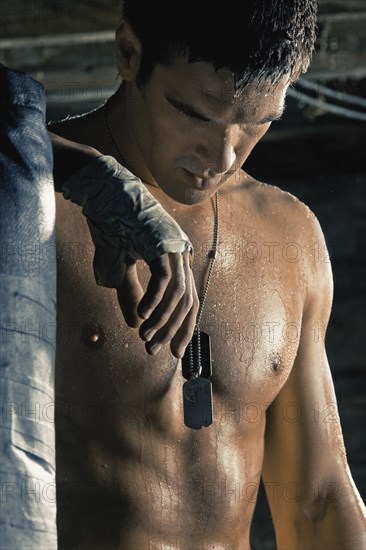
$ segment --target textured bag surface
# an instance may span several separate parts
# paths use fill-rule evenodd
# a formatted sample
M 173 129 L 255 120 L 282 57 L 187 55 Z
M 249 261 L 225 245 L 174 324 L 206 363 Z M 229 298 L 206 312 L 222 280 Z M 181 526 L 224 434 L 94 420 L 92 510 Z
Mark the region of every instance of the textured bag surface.
M 1 136 L 0 159 L 0 237 L 1 241 L 0 270 L 0 319 L 1 429 L 0 461 L 1 465 L 1 502 L 0 547 L 5 550 L 25 548 L 50 550 L 57 547 L 56 528 L 54 407 L 54 376 L 56 320 L 55 206 L 52 173 L 52 149 L 45 125 L 45 103 L 43 87 L 29 76 L 0 66 L 0 126 Z

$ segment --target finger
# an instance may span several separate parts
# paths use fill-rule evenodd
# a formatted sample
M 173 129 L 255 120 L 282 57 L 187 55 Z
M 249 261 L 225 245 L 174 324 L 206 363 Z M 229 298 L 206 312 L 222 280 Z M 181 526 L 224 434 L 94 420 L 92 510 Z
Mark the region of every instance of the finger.
M 161 301 L 171 279 L 171 271 L 169 255 L 166 253 L 149 263 L 149 267 L 151 272 L 151 277 L 146 292 L 141 301 L 138 307 L 138 313 L 141 318 L 147 319 Z
M 127 264 L 125 275 L 121 286 L 116 289 L 119 302 L 123 315 L 128 326 L 135 328 L 139 327 L 142 322 L 137 312 L 137 307 L 143 295 L 143 290 L 137 275 L 136 263 Z
M 146 346 L 147 353 L 156 354 L 162 346 L 168 343 L 174 339 L 174 344 L 172 351 L 175 356 L 183 355 L 184 350 L 192 336 L 196 320 L 198 308 L 198 299 L 193 277 L 188 261 L 185 266 L 186 284 L 186 293 L 182 298 L 169 319 L 160 330 L 158 330 Z M 176 335 L 180 332 L 179 336 Z
M 171 339 L 171 351 L 174 356 L 178 358 L 183 357 L 186 348 L 192 337 L 196 323 L 199 306 L 199 302 L 194 283 L 193 277 L 192 275 L 193 291 L 193 303 L 192 307 L 186 316 L 183 322 Z M 156 334 L 152 341 L 146 345 L 148 353 L 156 354 L 167 341 L 164 337 L 164 328 Z M 173 329 L 171 333 L 172 335 Z
M 173 313 L 184 296 L 186 296 L 186 302 L 191 298 L 191 288 L 189 268 L 187 268 L 187 262 L 181 254 L 169 254 L 169 258 L 171 267 L 171 279 L 161 301 L 151 314 L 148 320 L 143 323 L 140 330 L 140 336 L 146 340 L 150 340 L 155 332 L 167 324 Z M 191 304 L 186 303 L 187 310 L 181 321 L 182 321 L 190 308 Z M 188 288 L 185 287 L 188 282 Z M 181 303 L 180 310 L 183 305 Z
M 183 357 L 186 349 L 193 336 L 194 331 L 196 324 L 199 307 L 199 300 L 195 286 L 192 273 L 193 291 L 193 305 L 191 309 L 185 319 L 181 327 L 180 327 L 171 341 L 171 346 L 170 344 L 172 355 L 178 358 Z

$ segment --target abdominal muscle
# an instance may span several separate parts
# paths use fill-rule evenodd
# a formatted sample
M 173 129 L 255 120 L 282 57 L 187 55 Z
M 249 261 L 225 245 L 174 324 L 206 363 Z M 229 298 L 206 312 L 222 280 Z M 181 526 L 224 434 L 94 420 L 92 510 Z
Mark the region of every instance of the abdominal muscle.
M 58 424 L 57 449 L 59 453 L 57 465 L 59 503 L 58 507 L 60 548 L 89 548 L 152 549 L 248 548 L 248 534 L 259 482 L 262 461 L 264 420 L 246 430 L 229 414 L 224 415 L 221 409 L 220 396 L 215 393 L 214 424 L 202 430 L 190 430 L 183 425 L 181 396 L 182 379 L 179 372 L 175 372 L 171 382 L 163 395 L 120 390 L 120 398 L 113 395 L 113 381 L 106 380 L 103 386 L 99 385 L 100 399 L 94 391 L 79 400 L 80 410 L 72 419 L 64 417 Z M 142 389 L 146 387 L 145 382 L 151 377 L 149 373 L 135 379 Z M 129 359 L 121 354 L 118 362 L 121 366 Z M 158 370 L 157 362 L 148 367 Z M 136 362 L 132 367 L 140 368 Z

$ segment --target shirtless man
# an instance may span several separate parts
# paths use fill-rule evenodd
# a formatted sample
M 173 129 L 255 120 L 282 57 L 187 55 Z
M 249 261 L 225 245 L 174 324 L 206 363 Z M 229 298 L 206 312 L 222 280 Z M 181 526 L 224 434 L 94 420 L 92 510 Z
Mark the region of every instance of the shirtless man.
M 123 82 L 117 93 L 99 110 L 53 125 L 51 131 L 124 161 L 189 236 L 195 248 L 193 273 L 198 290 L 207 278 L 208 255 L 214 235 L 215 195 L 219 189 L 219 236 L 216 259 L 202 315 L 201 328 L 211 336 L 212 360 L 213 424 L 198 431 L 184 426 L 180 350 L 164 345 L 173 336 L 162 329 L 147 335 L 155 313 L 137 329 L 125 326 L 115 290 L 97 287 L 85 251 L 93 249 L 81 209 L 57 196 L 58 266 L 57 421 L 58 528 L 60 549 L 248 549 L 250 528 L 260 477 L 264 480 L 280 550 L 365 548 L 365 511 L 347 464 L 332 381 L 323 342 L 332 304 L 332 277 L 330 265 L 313 257 L 314 243 L 325 249 L 324 237 L 315 216 L 294 196 L 255 180 L 241 168 L 254 146 L 283 111 L 286 89 L 308 66 L 314 42 L 315 9 L 313 0 L 255 2 L 229 0 L 217 7 L 203 0 L 187 1 L 181 7 L 175 3 L 125 1 L 123 18 L 116 34 L 118 70 Z M 139 297 L 150 276 L 145 264 L 130 265 L 125 285 Z M 70 255 L 71 242 L 79 244 Z M 137 313 L 131 325 L 139 323 Z

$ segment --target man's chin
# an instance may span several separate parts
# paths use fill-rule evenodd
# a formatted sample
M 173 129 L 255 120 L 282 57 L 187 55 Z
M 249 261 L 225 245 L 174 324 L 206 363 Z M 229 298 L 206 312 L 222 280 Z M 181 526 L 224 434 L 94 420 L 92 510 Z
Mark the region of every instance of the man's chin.
M 191 206 L 198 205 L 208 200 L 215 195 L 217 189 L 201 190 L 189 189 L 172 190 L 171 192 L 165 191 L 163 192 L 167 195 L 173 200 L 178 203 L 184 205 Z
M 223 185 L 223 181 L 219 182 L 218 184 L 208 188 L 197 188 L 190 182 L 178 171 L 178 172 L 169 175 L 157 174 L 151 178 L 153 180 L 148 182 L 148 184 L 160 190 L 165 195 L 174 201 L 182 205 L 192 206 L 200 204 L 208 200 L 215 195 L 216 191 Z M 174 185 L 172 185 L 172 181 L 174 181 Z

